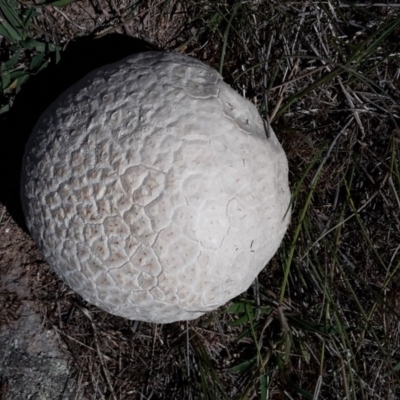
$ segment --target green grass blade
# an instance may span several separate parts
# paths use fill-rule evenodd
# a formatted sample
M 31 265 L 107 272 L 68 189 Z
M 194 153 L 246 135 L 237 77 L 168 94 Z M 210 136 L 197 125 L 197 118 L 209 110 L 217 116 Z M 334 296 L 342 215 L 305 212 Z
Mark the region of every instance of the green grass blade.
M 18 34 L 21 38 L 25 37 L 26 35 L 23 23 L 16 12 L 11 5 L 8 4 L 4 2 L 0 1 L 0 9 L 5 18 L 6 18 L 8 22 Z
M 14 43 L 16 43 L 24 39 L 8 22 L 4 21 L 0 24 L 0 33 L 4 36 L 10 41 Z
M 223 74 L 223 68 L 225 60 L 227 43 L 228 43 L 229 34 L 232 24 L 232 22 L 236 15 L 242 4 L 242 0 L 238 0 L 235 4 L 232 11 L 225 30 L 223 39 L 223 43 L 220 61 L 219 72 L 222 76 Z
M 78 0 L 58 0 L 56 1 L 51 1 L 44 3 L 47 5 L 57 7 L 63 7 L 73 3 L 77 1 Z

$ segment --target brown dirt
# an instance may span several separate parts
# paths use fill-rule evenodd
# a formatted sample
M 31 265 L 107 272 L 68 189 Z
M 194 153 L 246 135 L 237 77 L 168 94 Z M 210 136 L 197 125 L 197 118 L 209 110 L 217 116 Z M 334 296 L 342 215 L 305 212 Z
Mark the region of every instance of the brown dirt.
M 61 400 L 78 399 L 73 378 L 74 372 L 70 364 L 70 358 L 62 349 L 62 344 L 55 329 L 44 326 L 42 315 L 43 301 L 38 298 L 37 292 L 44 289 L 42 283 L 43 269 L 47 269 L 31 238 L 14 222 L 6 211 L 4 206 L 0 204 L 0 235 L 2 239 L 0 243 L 0 301 L 1 305 L 0 314 L 0 398 L 9 400 L 36 399 Z

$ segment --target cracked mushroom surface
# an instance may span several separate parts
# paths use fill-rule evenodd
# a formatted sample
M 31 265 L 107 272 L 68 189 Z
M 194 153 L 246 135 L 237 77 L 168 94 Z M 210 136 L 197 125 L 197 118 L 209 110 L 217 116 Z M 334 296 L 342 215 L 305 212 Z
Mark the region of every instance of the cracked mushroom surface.
M 247 289 L 277 250 L 289 224 L 288 208 L 290 197 L 286 156 L 274 133 L 267 140 L 263 121 L 254 105 L 234 91 L 215 70 L 195 59 L 178 54 L 154 51 L 136 54 L 118 62 L 93 71 L 59 97 L 40 118 L 26 146 L 21 183 L 21 196 L 28 229 L 51 267 L 76 292 L 89 302 L 110 313 L 135 320 L 163 323 L 193 319 L 224 304 Z

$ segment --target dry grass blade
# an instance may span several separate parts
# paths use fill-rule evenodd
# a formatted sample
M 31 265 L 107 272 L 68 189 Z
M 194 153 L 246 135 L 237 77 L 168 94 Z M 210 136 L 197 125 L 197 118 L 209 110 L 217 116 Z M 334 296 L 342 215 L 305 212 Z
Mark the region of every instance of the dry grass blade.
M 96 348 L 97 355 L 102 367 L 102 370 L 110 390 L 112 398 L 115 400 L 117 400 L 112 383 L 111 382 L 110 373 L 107 368 L 104 361 L 104 356 L 101 350 L 98 339 L 97 334 L 97 329 L 95 324 L 94 323 L 89 311 L 85 308 L 81 308 L 82 313 L 88 318 L 91 323 L 91 324 L 93 331 L 93 335 Z

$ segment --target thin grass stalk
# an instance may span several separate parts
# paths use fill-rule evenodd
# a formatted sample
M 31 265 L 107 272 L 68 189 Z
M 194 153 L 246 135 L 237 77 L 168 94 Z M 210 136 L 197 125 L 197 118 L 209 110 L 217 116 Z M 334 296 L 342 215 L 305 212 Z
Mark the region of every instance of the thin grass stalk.
M 232 24 L 234 18 L 236 14 L 240 8 L 242 4 L 242 0 L 239 0 L 234 6 L 226 28 L 224 33 L 223 42 L 220 61 L 219 70 L 220 75 L 223 76 L 223 68 L 225 60 L 226 53 L 226 49 L 228 41 L 229 34 Z
M 358 298 L 343 269 L 339 260 L 335 260 L 337 261 L 337 266 L 341 273 L 343 279 L 346 284 L 347 289 L 351 292 L 352 296 L 356 303 L 358 308 L 361 313 L 364 320 L 367 320 L 368 315 L 362 306 Z M 391 357 L 384 349 L 373 327 L 370 327 L 369 331 L 373 337 L 377 345 L 381 351 L 384 358 L 387 364 L 388 369 L 393 373 L 396 380 L 400 382 L 400 377 L 397 376 L 394 370 L 392 363 Z
M 291 265 L 293 260 L 295 250 L 297 247 L 296 245 L 301 231 L 303 222 L 309 207 L 311 203 L 312 196 L 316 187 L 322 168 L 321 168 L 318 175 L 316 175 L 313 183 L 309 191 L 307 196 L 303 207 L 301 211 L 298 223 L 296 227 L 292 242 L 285 265 L 284 275 L 280 293 L 279 302 L 281 304 L 283 304 L 287 283 Z M 302 177 L 301 182 L 305 179 L 305 173 L 309 171 L 315 163 L 320 156 L 321 152 L 319 152 L 313 159 L 308 167 Z M 296 187 L 299 188 L 299 186 Z

